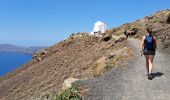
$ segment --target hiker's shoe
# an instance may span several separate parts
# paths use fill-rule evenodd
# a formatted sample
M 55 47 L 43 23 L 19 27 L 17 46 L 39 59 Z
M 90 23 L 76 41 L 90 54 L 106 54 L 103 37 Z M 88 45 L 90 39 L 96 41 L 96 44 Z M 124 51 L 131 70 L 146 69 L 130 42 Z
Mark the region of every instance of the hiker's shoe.
M 148 79 L 151 80 L 152 80 L 152 74 L 148 74 Z
M 148 74 L 149 73 L 145 72 L 145 75 L 148 76 Z

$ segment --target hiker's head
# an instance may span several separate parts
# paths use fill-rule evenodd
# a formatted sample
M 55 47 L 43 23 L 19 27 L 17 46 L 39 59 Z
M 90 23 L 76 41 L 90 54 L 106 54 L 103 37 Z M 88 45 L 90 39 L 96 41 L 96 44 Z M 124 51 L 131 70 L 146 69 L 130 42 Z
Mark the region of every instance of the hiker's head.
M 146 28 L 147 32 L 150 34 L 152 34 L 152 28 Z

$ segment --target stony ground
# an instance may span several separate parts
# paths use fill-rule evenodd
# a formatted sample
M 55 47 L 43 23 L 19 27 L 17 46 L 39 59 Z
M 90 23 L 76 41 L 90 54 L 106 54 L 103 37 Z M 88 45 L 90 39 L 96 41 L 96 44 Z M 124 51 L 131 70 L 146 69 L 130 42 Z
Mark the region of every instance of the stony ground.
M 130 61 L 129 60 L 128 66 L 127 66 L 116 68 L 102 76 L 95 79 L 91 79 L 83 81 L 80 81 L 76 83 L 79 86 L 88 86 L 89 90 L 88 91 L 84 97 L 84 100 L 168 100 L 170 97 L 170 77 L 169 79 L 170 73 L 170 55 L 162 53 L 158 50 L 154 60 L 154 71 L 153 69 L 154 76 L 153 80 L 148 80 L 145 74 L 146 69 L 145 68 L 144 57 L 141 57 L 139 53 L 140 49 L 139 49 L 140 44 L 139 40 L 132 39 L 128 39 L 128 44 L 134 49 L 135 55 L 136 53 L 135 58 Z

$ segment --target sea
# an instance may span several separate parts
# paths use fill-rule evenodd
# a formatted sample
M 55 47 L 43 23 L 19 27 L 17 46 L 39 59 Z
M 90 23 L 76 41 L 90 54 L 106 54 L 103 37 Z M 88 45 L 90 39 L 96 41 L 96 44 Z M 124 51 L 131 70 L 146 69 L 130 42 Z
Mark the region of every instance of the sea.
M 21 66 L 26 63 L 32 59 L 32 54 L 28 54 L 16 52 L 0 52 L 0 77 L 1 77 L 10 72 Z

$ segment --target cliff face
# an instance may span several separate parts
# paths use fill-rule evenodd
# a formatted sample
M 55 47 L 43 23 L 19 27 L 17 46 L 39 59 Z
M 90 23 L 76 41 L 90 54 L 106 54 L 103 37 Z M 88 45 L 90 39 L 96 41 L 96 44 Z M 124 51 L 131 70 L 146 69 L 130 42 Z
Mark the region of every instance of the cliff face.
M 80 79 L 85 78 L 90 78 L 95 77 L 102 74 L 106 70 L 99 72 L 102 70 L 95 70 L 97 65 L 95 65 L 96 61 L 100 61 L 100 58 L 106 58 L 108 63 L 106 64 L 107 68 L 111 66 L 111 68 L 115 67 L 120 64 L 116 63 L 124 58 L 128 58 L 131 54 L 130 48 L 125 48 L 126 44 L 125 38 L 120 36 L 123 34 L 123 30 L 128 30 L 132 28 L 138 28 L 137 34 L 132 37 L 136 38 L 140 38 L 146 33 L 145 30 L 146 27 L 152 27 L 158 40 L 160 50 L 168 51 L 170 44 L 170 27 L 169 20 L 170 14 L 169 16 L 170 10 L 166 10 L 164 11 L 160 11 L 155 14 L 136 21 L 136 22 L 125 24 L 121 26 L 107 31 L 104 35 L 104 37 L 99 37 L 84 35 L 76 35 L 65 40 L 51 47 L 46 49 L 46 53 L 41 55 L 41 61 L 33 60 L 29 62 L 20 68 L 12 72 L 5 76 L 0 79 L 0 99 L 12 99 L 16 100 L 25 99 L 34 99 L 39 98 L 45 93 L 49 93 L 54 94 L 58 92 L 63 82 L 66 78 L 73 77 Z M 96 73 L 100 73 L 97 76 Z

